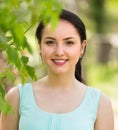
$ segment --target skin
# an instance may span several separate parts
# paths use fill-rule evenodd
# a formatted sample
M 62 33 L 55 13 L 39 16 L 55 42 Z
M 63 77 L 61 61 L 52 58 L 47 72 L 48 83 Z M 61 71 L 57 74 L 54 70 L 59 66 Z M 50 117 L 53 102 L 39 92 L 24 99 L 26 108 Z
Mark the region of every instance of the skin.
M 58 81 L 60 85 L 60 81 L 64 81 L 64 85 L 63 84 L 59 86 L 67 86 L 70 84 L 72 87 L 73 81 L 74 79 L 75 81 L 74 71 L 75 73 L 75 66 L 80 57 L 80 55 L 82 55 L 84 48 L 86 45 L 86 39 L 81 45 L 80 37 L 76 30 L 71 23 L 68 22 L 64 20 L 61 20 L 58 25 L 54 32 L 52 31 L 51 30 L 50 24 L 43 30 L 42 39 L 41 43 L 39 43 L 41 48 L 41 53 L 43 61 L 44 61 L 48 68 L 48 74 L 49 80 L 54 80 L 50 82 L 53 83 L 56 81 L 55 84 L 57 88 L 57 76 L 59 80 Z M 60 65 L 59 61 L 63 61 L 61 60 L 65 61 L 65 63 L 61 65 Z M 71 81 L 69 82 L 65 82 L 65 80 L 67 81 Z M 65 31 L 64 29 L 65 27 Z
M 45 77 L 32 84 L 36 102 L 39 107 L 45 111 L 52 113 L 67 113 L 72 111 L 78 107 L 82 101 L 87 89 L 87 86 L 83 84 L 76 80 L 74 75 L 75 67 L 76 64 L 78 60 L 83 53 L 85 51 L 83 51 L 86 45 L 86 40 L 81 43 L 79 34 L 72 24 L 67 21 L 63 20 L 60 20 L 58 25 L 54 31 L 51 30 L 50 24 L 46 26 L 44 30 L 43 29 L 41 44 L 40 42 L 41 54 L 42 58 L 48 68 L 48 75 Z M 110 100 L 109 99 L 106 95 L 102 94 L 101 95 L 100 100 L 98 108 L 97 118 L 95 124 L 95 130 L 113 130 L 113 123 L 114 125 L 113 118 L 113 114 Z M 6 97 L 6 99 L 14 108 L 16 112 L 16 116 L 15 116 L 11 113 L 7 115 L 2 114 L 1 122 L 2 126 L 2 130 L 18 130 L 18 123 L 19 117 L 18 113 L 19 103 L 19 95 L 18 88 L 14 86 L 8 93 Z

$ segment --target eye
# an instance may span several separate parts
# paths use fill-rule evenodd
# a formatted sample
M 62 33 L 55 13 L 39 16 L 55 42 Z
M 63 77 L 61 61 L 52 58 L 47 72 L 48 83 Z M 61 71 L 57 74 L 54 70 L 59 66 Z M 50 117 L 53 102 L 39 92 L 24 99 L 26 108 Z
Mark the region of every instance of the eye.
M 47 45 L 51 45 L 55 44 L 55 42 L 51 40 L 47 41 L 46 42 Z
M 73 45 L 75 43 L 72 41 L 66 41 L 66 44 L 69 45 Z

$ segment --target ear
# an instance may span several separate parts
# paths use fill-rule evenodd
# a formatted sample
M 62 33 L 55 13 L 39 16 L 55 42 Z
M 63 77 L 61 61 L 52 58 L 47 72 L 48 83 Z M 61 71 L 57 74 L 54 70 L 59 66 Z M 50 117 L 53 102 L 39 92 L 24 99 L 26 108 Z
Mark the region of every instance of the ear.
M 84 40 L 81 45 L 81 47 L 80 54 L 83 55 L 84 53 L 84 52 L 87 42 L 88 41 Z

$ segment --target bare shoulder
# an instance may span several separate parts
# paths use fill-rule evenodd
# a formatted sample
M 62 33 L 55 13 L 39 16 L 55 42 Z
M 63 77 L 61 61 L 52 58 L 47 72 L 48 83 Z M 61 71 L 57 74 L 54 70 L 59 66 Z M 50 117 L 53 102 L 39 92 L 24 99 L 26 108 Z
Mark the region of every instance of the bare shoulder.
M 100 102 L 99 103 L 97 117 L 95 125 L 95 130 L 104 130 L 102 129 L 106 130 L 104 129 L 110 130 L 114 130 L 114 119 L 112 107 L 110 98 L 104 94 L 102 93 L 101 92 Z
M 18 87 L 14 87 L 10 89 L 6 95 L 6 97 L 5 97 L 7 102 L 11 105 L 16 109 L 18 107 L 19 101 L 19 92 Z
M 102 115 L 104 111 L 104 114 L 111 113 L 112 111 L 112 106 L 111 101 L 109 97 L 103 93 L 101 93 L 101 95 L 98 109 L 98 114 L 101 114 L 102 112 Z
M 103 93 L 101 93 L 100 102 L 99 106 L 103 107 L 102 106 L 108 107 L 109 106 L 110 108 L 111 104 L 111 101 L 109 97 Z
M 10 89 L 6 95 L 6 98 L 5 96 L 7 103 L 8 101 L 9 106 L 10 104 L 14 110 L 16 114 L 15 114 L 12 112 L 11 112 L 8 114 L 1 113 L 1 129 L 4 130 L 18 130 L 18 126 L 19 114 L 19 92 L 18 87 L 14 87 Z

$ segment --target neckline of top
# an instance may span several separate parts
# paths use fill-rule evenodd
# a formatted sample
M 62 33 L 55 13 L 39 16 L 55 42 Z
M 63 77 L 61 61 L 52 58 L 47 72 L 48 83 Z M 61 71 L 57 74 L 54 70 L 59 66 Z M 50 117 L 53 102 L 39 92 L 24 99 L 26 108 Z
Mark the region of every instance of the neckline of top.
M 39 107 L 35 99 L 34 92 L 33 91 L 33 87 L 31 83 L 30 86 L 33 99 L 34 104 L 37 110 L 43 113 L 43 114 L 56 116 L 69 115 L 76 113 L 76 111 L 80 110 L 80 109 L 83 105 L 87 97 L 89 90 L 90 87 L 87 87 L 87 88 L 81 102 L 76 108 L 69 112 L 63 113 L 55 113 L 46 111 Z

